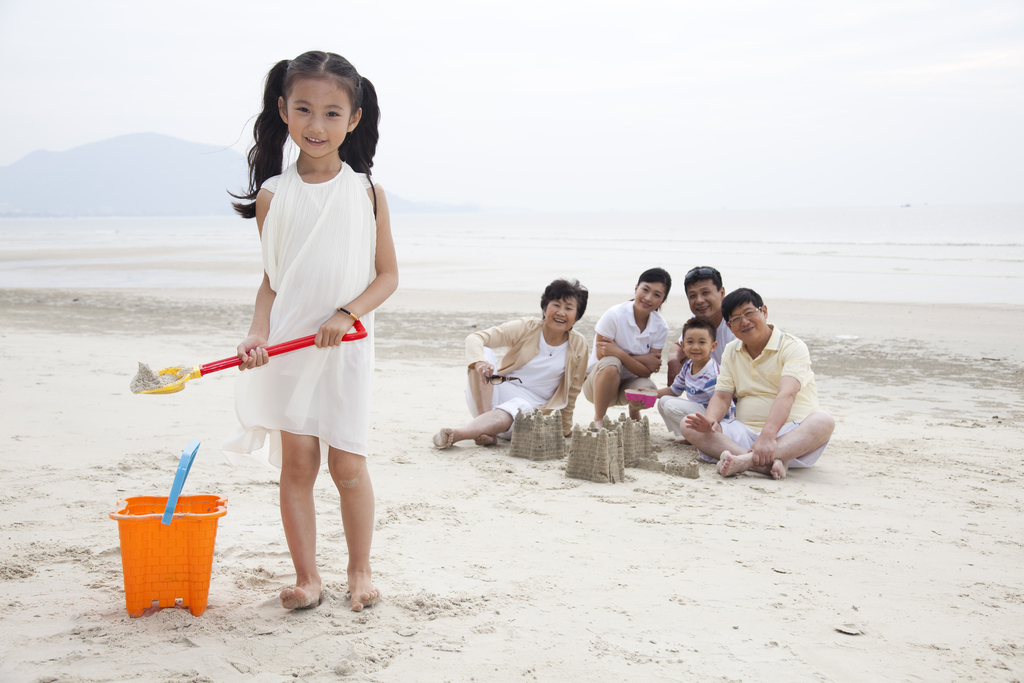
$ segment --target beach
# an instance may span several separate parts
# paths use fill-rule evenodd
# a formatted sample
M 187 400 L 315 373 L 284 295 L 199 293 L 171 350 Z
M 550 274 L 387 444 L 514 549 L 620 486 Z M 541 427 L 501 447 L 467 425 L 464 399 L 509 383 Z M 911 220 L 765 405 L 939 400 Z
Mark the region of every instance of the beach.
M 263 2 L 169 3 L 0 0 L 0 80 L 7 84 L 0 172 L 0 683 L 1024 683 L 1024 1 L 874 1 L 851 3 L 315 3 L 297 14 Z M 238 372 L 238 351 L 266 336 L 270 366 Z M 617 365 L 626 405 L 607 408 Z M 480 338 L 512 344 L 481 355 Z
M 565 461 L 535 462 L 509 457 L 509 446 L 432 448 L 432 433 L 465 421 L 463 339 L 471 331 L 538 311 L 539 291 L 467 291 L 466 287 L 401 289 L 378 313 L 370 467 L 377 499 L 373 563 L 383 602 L 358 614 L 346 609 L 345 546 L 335 488 L 324 472 L 317 484 L 319 556 L 328 596 L 317 610 L 285 613 L 275 597 L 293 572 L 279 521 L 276 470 L 257 461 L 230 467 L 217 448 L 234 425 L 232 369 L 191 381 L 180 394 L 141 397 L 127 391 L 138 360 L 158 368 L 228 357 L 248 326 L 254 287 L 0 288 L 2 451 L 0 562 L 0 679 L 7 681 L 471 681 L 505 680 L 588 681 L 955 681 L 1024 679 L 1024 538 L 1020 533 L 1024 418 L 1024 349 L 1019 342 L 1021 304 L 917 303 L 767 298 L 769 321 L 808 342 L 822 406 L 837 419 L 835 435 L 820 463 L 778 482 L 752 473 L 726 480 L 702 463 L 697 480 L 629 468 L 625 484 L 600 484 L 565 478 Z M 198 618 L 173 607 L 133 620 L 125 610 L 117 524 L 107 517 L 126 496 L 167 494 L 181 451 L 192 438 L 203 442 L 184 493 L 224 495 L 228 512 L 219 522 L 207 613 Z M 695 451 L 671 441 L 655 410 L 650 410 L 652 442 L 660 460 L 689 462 Z M 629 295 L 597 288 L 579 328 L 590 340 L 601 312 Z M 690 313 L 678 295 L 664 310 L 674 335 Z M 589 422 L 591 406 L 580 396 L 575 421 Z

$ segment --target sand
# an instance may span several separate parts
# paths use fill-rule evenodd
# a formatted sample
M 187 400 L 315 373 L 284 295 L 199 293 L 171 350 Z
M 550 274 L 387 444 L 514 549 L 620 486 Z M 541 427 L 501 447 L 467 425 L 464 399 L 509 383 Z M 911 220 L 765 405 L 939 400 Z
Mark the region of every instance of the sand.
M 292 572 L 277 509 L 277 471 L 257 462 L 231 468 L 217 449 L 233 426 L 233 370 L 212 374 L 166 396 L 132 395 L 127 387 L 140 358 L 154 367 L 201 363 L 229 355 L 248 327 L 252 290 L 0 290 L 0 441 L 0 680 L 7 681 L 584 681 L 1018 681 L 1024 679 L 1024 536 L 1021 531 L 1024 412 L 1024 346 L 1018 342 L 1022 307 L 768 301 L 770 320 L 809 342 L 822 403 L 838 420 L 833 442 L 817 466 L 778 482 L 752 473 L 724 481 L 706 464 L 697 480 L 629 467 L 621 485 L 566 479 L 563 460 L 537 462 L 509 456 L 509 446 L 479 447 L 466 442 L 442 452 L 429 443 L 437 428 L 464 423 L 462 340 L 469 331 L 535 311 L 536 295 L 402 291 L 379 312 L 370 468 L 378 500 L 373 562 L 383 602 L 357 615 L 345 608 L 345 546 L 335 491 L 326 472 L 317 485 L 319 556 L 329 594 L 317 610 L 285 613 L 275 599 Z M 208 611 L 198 619 L 178 608 L 131 620 L 124 606 L 116 523 L 106 516 L 125 495 L 167 495 L 181 451 L 193 437 L 203 441 L 184 493 L 227 496 L 229 514 L 220 520 Z M 690 462 L 693 449 L 675 444 L 651 409 L 652 443 L 661 462 Z M 589 336 L 600 313 L 618 299 L 596 296 L 579 328 Z M 687 314 L 680 298 L 665 313 L 676 332 Z M 589 424 L 591 407 L 581 396 L 576 422 Z
M 178 377 L 178 373 L 167 375 L 160 375 L 143 362 L 138 362 L 138 370 L 136 374 L 129 383 L 129 390 L 134 394 L 139 394 L 148 391 L 161 388 L 175 381 Z

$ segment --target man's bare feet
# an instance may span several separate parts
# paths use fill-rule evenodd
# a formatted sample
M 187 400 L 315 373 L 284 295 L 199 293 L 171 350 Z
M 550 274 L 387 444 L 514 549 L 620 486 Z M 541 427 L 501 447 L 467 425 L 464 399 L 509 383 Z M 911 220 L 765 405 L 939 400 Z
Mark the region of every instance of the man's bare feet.
M 283 607 L 290 610 L 303 609 L 310 609 L 315 607 L 321 602 L 322 594 L 319 584 L 310 584 L 303 586 L 296 585 L 295 587 L 283 589 L 279 596 Z
M 752 458 L 751 454 L 736 455 L 728 451 L 723 451 L 720 457 L 718 465 L 718 470 L 719 474 L 725 477 L 732 476 L 747 471 L 752 466 Z
M 352 610 L 357 612 L 361 611 L 365 607 L 369 607 L 375 605 L 381 598 L 380 592 L 373 586 L 369 572 L 349 572 L 348 580 L 351 606 Z
M 788 471 L 788 467 L 786 463 L 778 459 L 773 462 L 771 469 L 771 477 L 776 480 L 781 480 L 786 478 Z
M 442 449 L 451 447 L 454 443 L 455 439 L 455 434 L 453 429 L 449 428 L 442 428 L 433 438 L 433 444 L 437 447 Z
M 497 438 L 491 435 L 485 434 L 481 434 L 474 440 L 477 445 L 484 446 L 489 446 L 497 444 Z

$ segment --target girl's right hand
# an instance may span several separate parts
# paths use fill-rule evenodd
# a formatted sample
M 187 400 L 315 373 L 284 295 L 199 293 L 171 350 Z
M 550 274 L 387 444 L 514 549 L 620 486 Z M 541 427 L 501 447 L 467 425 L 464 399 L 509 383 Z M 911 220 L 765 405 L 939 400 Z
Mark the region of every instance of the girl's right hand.
M 240 371 L 261 366 L 269 362 L 269 355 L 266 350 L 267 340 L 258 335 L 249 335 L 238 345 L 237 350 L 238 356 L 241 361 L 238 367 Z

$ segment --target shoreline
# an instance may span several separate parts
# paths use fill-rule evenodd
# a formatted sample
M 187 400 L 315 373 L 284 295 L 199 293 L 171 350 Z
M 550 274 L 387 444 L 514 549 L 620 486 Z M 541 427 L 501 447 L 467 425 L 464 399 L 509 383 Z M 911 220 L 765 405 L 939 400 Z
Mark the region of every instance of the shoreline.
M 1024 304 L 928 304 L 901 302 L 888 303 L 805 299 L 767 300 L 770 320 L 810 343 L 812 339 L 840 338 L 852 342 L 895 338 L 932 348 L 943 354 L 1024 364 L 1024 346 L 1019 343 L 1019 320 L 1024 319 Z M 101 332 L 113 323 L 121 330 L 130 329 L 133 312 L 145 318 L 163 318 L 167 334 L 187 333 L 195 328 L 243 335 L 251 319 L 256 288 L 181 288 L 46 288 L 24 289 L 0 288 L 0 315 L 11 321 L 44 329 L 51 325 L 46 312 L 69 314 L 69 323 L 84 331 Z M 394 327 L 400 332 L 399 316 L 409 311 L 427 317 L 433 312 L 452 316 L 438 325 L 473 331 L 473 325 L 495 325 L 514 316 L 539 316 L 540 292 L 466 292 L 458 290 L 416 290 L 400 288 L 378 311 L 378 319 L 396 318 Z M 591 294 L 585 315 L 578 326 L 591 344 L 594 325 L 606 309 L 627 299 L 628 295 Z M 690 314 L 684 297 L 671 295 L 662 312 L 670 327 L 669 346 Z M 378 344 L 389 339 L 383 330 L 378 336 Z M 967 335 L 966 330 L 985 331 Z
M 722 273 L 727 287 L 752 286 L 769 300 L 813 298 L 840 302 L 845 300 L 973 303 L 982 300 L 1024 305 L 1024 248 L 1018 227 L 1024 216 L 1023 206 L 931 207 L 922 213 L 893 208 L 763 212 L 713 212 L 701 215 L 659 214 L 639 221 L 624 215 L 574 213 L 512 216 L 496 214 L 410 214 L 395 220 L 393 229 L 404 285 L 419 290 L 465 290 L 540 291 L 554 276 L 576 276 L 595 293 L 631 293 L 637 273 L 658 264 L 679 277 L 691 264 L 714 263 Z M 16 223 L 0 224 L 0 287 L 49 287 L 196 286 L 256 289 L 263 275 L 256 227 L 233 217 L 219 221 L 148 219 L 91 222 L 89 228 L 53 221 L 20 227 Z M 729 235 L 727 243 L 714 240 L 714 235 Z

